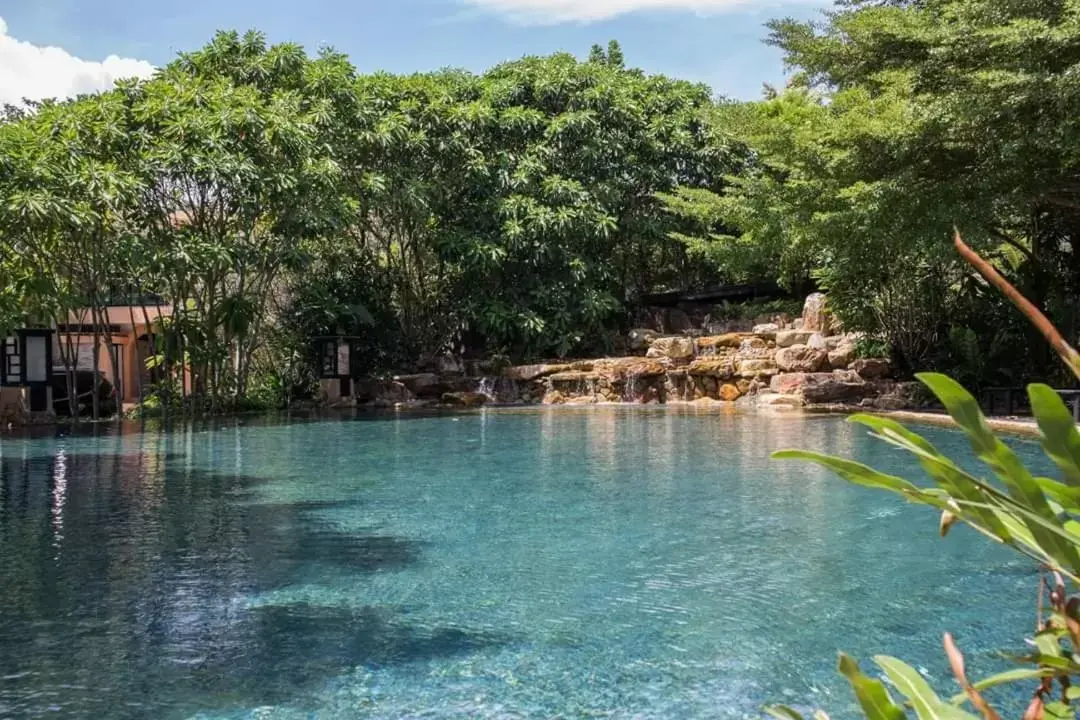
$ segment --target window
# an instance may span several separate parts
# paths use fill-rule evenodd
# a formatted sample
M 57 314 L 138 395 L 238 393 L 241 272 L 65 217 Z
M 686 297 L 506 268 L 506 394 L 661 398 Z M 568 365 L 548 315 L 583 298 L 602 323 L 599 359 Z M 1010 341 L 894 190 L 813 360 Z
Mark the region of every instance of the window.
M 321 375 L 326 378 L 338 376 L 340 374 L 338 370 L 338 358 L 337 342 L 334 340 L 326 340 L 322 342 L 321 355 Z
M 19 341 L 17 336 L 13 336 L 5 339 L 4 353 L 5 367 L 3 368 L 5 384 L 16 385 L 21 383 L 21 373 L 22 369 L 21 360 L 21 356 L 19 350 Z

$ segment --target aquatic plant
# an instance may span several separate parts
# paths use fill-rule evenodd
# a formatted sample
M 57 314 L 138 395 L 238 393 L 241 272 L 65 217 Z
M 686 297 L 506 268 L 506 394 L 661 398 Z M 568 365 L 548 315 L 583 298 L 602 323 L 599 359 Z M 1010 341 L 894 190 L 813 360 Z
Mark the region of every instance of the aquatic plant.
M 837 669 L 848 679 L 864 715 L 871 720 L 902 720 L 910 709 L 922 720 L 1001 720 L 982 692 L 991 687 L 1025 682 L 1033 685 L 1032 698 L 1022 719 L 1075 718 L 1080 699 L 1080 687 L 1071 684 L 1080 673 L 1080 526 L 1080 435 L 1071 413 L 1056 391 L 1044 384 L 1028 385 L 1028 394 L 1044 452 L 1060 472 L 1060 479 L 1035 476 L 991 429 L 975 398 L 955 381 L 941 374 L 928 373 L 917 376 L 940 401 L 967 437 L 976 456 L 990 469 L 995 481 L 970 474 L 919 434 L 890 418 L 856 413 L 848 420 L 868 427 L 874 436 L 915 456 L 931 482 L 922 486 L 850 460 L 807 451 L 785 450 L 774 453 L 775 458 L 811 461 L 858 485 L 888 491 L 940 511 L 940 532 L 943 537 L 958 522 L 1033 559 L 1040 569 L 1036 630 L 1030 653 L 1012 657 L 1019 667 L 975 682 L 968 680 L 963 654 L 948 632 L 943 637 L 944 650 L 961 692 L 950 699 L 939 696 L 915 668 L 891 656 L 878 656 L 873 659 L 901 699 L 897 699 L 882 680 L 865 674 L 853 658 L 841 653 Z M 955 234 L 955 245 L 964 259 L 988 281 L 1004 293 L 1042 333 L 1076 376 L 1080 379 L 1080 356 L 1041 312 Z M 769 715 L 786 720 L 801 720 L 801 714 L 788 706 L 770 706 Z M 819 710 L 813 717 L 823 720 L 829 717 Z

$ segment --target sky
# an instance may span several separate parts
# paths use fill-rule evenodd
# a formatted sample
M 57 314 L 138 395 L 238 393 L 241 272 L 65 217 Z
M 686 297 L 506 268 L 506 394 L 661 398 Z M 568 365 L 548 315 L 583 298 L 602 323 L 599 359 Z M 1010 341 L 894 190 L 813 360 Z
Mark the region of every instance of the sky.
M 820 15 L 829 0 L 186 0 L 166 3 L 143 0 L 1 0 L 0 5 L 0 103 L 71 95 L 108 88 L 117 78 L 148 75 L 181 51 L 199 48 L 219 29 L 261 29 L 271 42 L 296 41 L 312 52 L 325 45 L 347 53 L 360 71 L 413 72 L 456 66 L 478 72 L 505 60 L 565 50 L 585 58 L 591 45 L 617 39 L 621 43 L 628 66 L 709 84 L 718 94 L 737 99 L 759 98 L 763 83 L 780 84 L 785 76 L 780 52 L 763 44 L 766 20 L 778 17 L 812 18 Z

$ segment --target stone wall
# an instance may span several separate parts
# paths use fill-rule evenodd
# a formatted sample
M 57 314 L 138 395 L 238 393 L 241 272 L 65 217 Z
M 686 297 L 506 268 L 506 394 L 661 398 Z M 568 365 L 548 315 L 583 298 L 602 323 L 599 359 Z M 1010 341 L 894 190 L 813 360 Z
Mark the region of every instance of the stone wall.
M 397 376 L 392 379 L 355 382 L 353 396 L 337 403 L 382 406 L 448 405 L 470 407 L 486 404 L 557 404 L 711 402 L 782 408 L 840 404 L 895 409 L 912 406 L 917 395 L 913 384 L 893 382 L 888 358 L 857 358 L 858 335 L 842 332 L 820 294 L 808 297 L 802 318 L 780 318 L 749 330 L 699 337 L 691 335 L 662 335 L 650 330 L 632 330 L 627 341 L 635 356 L 560 361 L 504 368 L 499 374 L 472 378 L 461 371 Z

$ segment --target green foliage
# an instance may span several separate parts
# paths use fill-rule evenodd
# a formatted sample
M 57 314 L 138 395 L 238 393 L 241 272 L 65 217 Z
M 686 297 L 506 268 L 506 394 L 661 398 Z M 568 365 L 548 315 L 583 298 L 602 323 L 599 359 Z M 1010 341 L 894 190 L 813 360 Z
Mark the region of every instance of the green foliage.
M 998 0 L 928 0 L 924 2 L 862 2 L 841 2 L 820 21 L 773 20 L 769 42 L 782 50 L 794 76 L 787 89 L 770 89 L 760 102 L 716 106 L 717 125 L 751 150 L 751 162 L 719 193 L 681 190 L 665 197 L 671 210 L 688 224 L 680 236 L 694 255 L 710 259 L 726 277 L 775 279 L 792 287 L 811 276 L 830 293 L 830 303 L 847 328 L 885 336 L 902 364 L 913 370 L 955 368 L 971 383 L 1015 383 L 1024 378 L 1062 381 L 1061 369 L 1031 333 L 1001 311 L 1001 300 L 971 279 L 948 245 L 953 224 L 963 220 L 965 236 L 1073 339 L 1080 330 L 1080 282 L 1077 234 L 1080 224 L 1077 99 L 1074 64 L 1080 53 L 1080 4 L 1072 0 L 1005 2 Z M 949 327 L 970 327 L 974 336 L 949 338 Z
M 341 332 L 363 336 L 361 369 L 403 368 L 446 351 L 505 352 L 514 358 L 579 352 L 623 326 L 634 298 L 647 291 L 692 285 L 705 267 L 668 235 L 680 221 L 663 210 L 655 194 L 682 186 L 720 189 L 739 156 L 709 121 L 710 89 L 628 68 L 616 41 L 583 63 L 568 54 L 522 58 L 477 75 L 455 70 L 408 76 L 358 75 L 346 58 L 329 50 L 310 58 L 295 44 L 268 45 L 260 33 L 220 33 L 205 47 L 179 56 L 147 81 L 127 81 L 100 95 L 3 113 L 0 135 L 0 327 L 14 326 L 31 316 L 62 323 L 77 309 L 107 343 L 106 301 L 117 292 L 161 298 L 134 314 L 156 317 L 151 360 L 164 406 L 232 407 L 270 386 L 287 396 L 312 385 L 311 337 Z
M 855 354 L 857 358 L 878 358 L 889 357 L 891 353 L 890 348 L 887 342 L 881 339 L 867 336 L 856 338 L 855 345 Z
M 1045 454 L 1060 471 L 1060 479 L 1033 476 L 1012 449 L 993 433 L 975 398 L 958 383 L 942 374 L 926 373 L 918 377 L 932 391 L 967 438 L 976 457 L 990 470 L 996 482 L 971 474 L 936 449 L 928 440 L 890 418 L 856 414 L 848 420 L 867 426 L 875 437 L 916 456 L 930 483 L 922 486 L 851 461 L 814 452 L 787 450 L 775 453 L 773 457 L 811 461 L 858 485 L 899 494 L 909 501 L 929 506 L 941 512 L 940 533 L 944 538 L 956 522 L 963 522 L 990 539 L 1009 546 L 1035 561 L 1041 570 L 1034 651 L 1014 659 L 1028 667 L 1009 671 L 972 684 L 967 678 L 962 654 L 949 633 L 944 635 L 944 649 L 962 693 L 947 701 L 940 699 L 916 670 L 891 657 L 874 658 L 884 673 L 921 719 L 977 717 L 959 708 L 968 701 L 986 720 L 1001 720 L 980 692 L 996 685 L 1039 680 L 1024 718 L 1076 718 L 1074 680 L 1080 673 L 1080 595 L 1069 596 L 1069 588 L 1080 584 L 1080 429 L 1056 390 L 1044 384 L 1031 384 L 1027 390 Z M 1044 316 L 956 235 L 955 243 L 965 260 L 1013 301 L 1076 376 L 1080 377 L 1077 353 Z M 884 687 L 862 675 L 853 661 L 842 655 L 840 664 L 867 718 L 903 718 L 904 709 L 896 707 Z M 769 713 L 779 717 L 796 717 L 794 710 L 773 708 Z M 1049 619 L 1043 617 L 1044 595 L 1050 608 Z M 1048 596 L 1047 571 L 1053 578 Z M 1055 684 L 1060 685 L 1060 696 L 1055 696 Z
M 1049 599 L 1052 616 L 1034 640 L 1038 650 L 1017 660 L 1027 666 L 973 684 L 975 692 L 1000 684 L 1038 680 L 1036 698 L 1048 703 L 1053 683 L 1059 681 L 1064 689 L 1080 672 L 1074 653 L 1080 652 L 1080 601 L 1066 599 L 1066 583 L 1080 583 L 1080 436 L 1069 410 L 1051 387 L 1034 383 L 1029 388 L 1030 402 L 1038 422 L 1043 449 L 1061 472 L 1061 480 L 1033 476 L 1010 448 L 990 430 L 974 398 L 956 382 L 940 374 L 922 374 L 919 378 L 936 396 L 971 442 L 972 450 L 998 480 L 994 483 L 970 473 L 939 452 L 929 441 L 891 419 L 855 414 L 849 421 L 867 426 L 877 438 L 917 457 L 931 484 L 924 486 L 881 473 L 865 465 L 812 452 L 780 451 L 776 458 L 808 460 L 824 467 L 853 483 L 898 494 L 909 501 L 929 506 L 942 513 L 942 535 L 958 520 L 986 536 L 1026 555 L 1060 578 Z M 972 699 L 970 691 L 948 701 L 939 699 L 915 670 L 892 658 L 875 658 L 894 687 L 907 699 L 919 718 L 974 718 L 957 707 Z M 851 659 L 841 656 L 841 672 L 849 679 L 867 718 L 904 716 L 883 691 L 858 672 Z M 954 671 L 962 685 L 967 682 L 957 664 L 950 653 Z M 1074 717 L 1075 707 L 1061 704 L 1062 717 Z
M 803 302 L 797 300 L 789 299 L 775 299 L 773 300 L 760 300 L 737 303 L 724 302 L 713 307 L 709 315 L 714 322 L 735 321 L 755 322 L 758 318 L 778 315 L 787 315 L 792 318 L 801 316 Z

